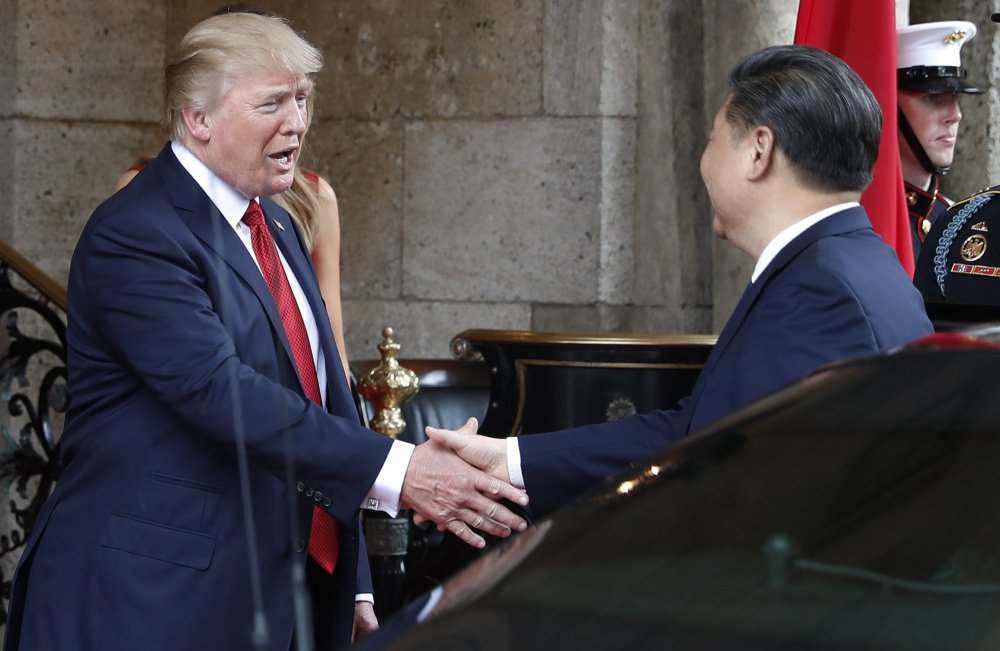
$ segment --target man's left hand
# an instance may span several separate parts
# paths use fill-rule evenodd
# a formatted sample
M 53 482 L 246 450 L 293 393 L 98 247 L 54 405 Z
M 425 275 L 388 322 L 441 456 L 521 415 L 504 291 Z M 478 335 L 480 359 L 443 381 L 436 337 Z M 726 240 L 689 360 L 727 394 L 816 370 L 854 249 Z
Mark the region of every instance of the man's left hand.
M 354 625 L 352 635 L 352 642 L 358 640 L 375 631 L 379 628 L 377 617 L 375 615 L 372 603 L 367 601 L 355 601 L 355 610 Z

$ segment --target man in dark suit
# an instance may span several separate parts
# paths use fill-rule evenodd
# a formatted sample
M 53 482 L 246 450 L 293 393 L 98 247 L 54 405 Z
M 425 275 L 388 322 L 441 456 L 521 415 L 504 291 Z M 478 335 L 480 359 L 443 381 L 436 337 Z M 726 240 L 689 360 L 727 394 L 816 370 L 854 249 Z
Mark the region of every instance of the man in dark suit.
M 456 449 L 467 461 L 528 489 L 534 513 L 542 515 L 611 473 L 804 376 L 821 365 L 845 358 L 887 351 L 933 331 L 921 300 L 892 250 L 876 235 L 858 199 L 871 179 L 882 123 L 880 108 L 864 82 L 839 59 L 819 50 L 796 46 L 769 48 L 744 58 L 730 73 L 730 93 L 718 114 L 700 168 L 714 212 L 713 232 L 757 260 L 752 279 L 708 358 L 690 397 L 683 399 L 676 410 L 655 412 L 597 425 L 503 440 L 471 435 L 476 426 L 473 420 L 458 432 L 427 428 L 430 437 Z
M 407 506 L 478 547 L 484 543 L 469 525 L 503 536 L 525 524 L 496 500 L 526 501 L 523 493 L 471 467 L 434 442 L 415 447 L 377 435 L 359 424 L 308 254 L 288 214 L 266 197 L 290 186 L 301 147 L 312 77 L 321 67 L 321 54 L 279 19 L 243 13 L 211 17 L 188 32 L 167 68 L 165 121 L 173 139 L 134 181 L 99 207 L 85 226 L 73 258 L 69 281 L 68 360 L 71 405 L 61 443 L 63 474 L 33 528 L 14 581 L 5 649 L 72 650 L 289 649 L 293 641 L 325 650 L 350 642 L 357 594 L 371 591 L 358 515 L 361 506 L 393 512 Z M 311 595 L 314 611 L 301 605 Z

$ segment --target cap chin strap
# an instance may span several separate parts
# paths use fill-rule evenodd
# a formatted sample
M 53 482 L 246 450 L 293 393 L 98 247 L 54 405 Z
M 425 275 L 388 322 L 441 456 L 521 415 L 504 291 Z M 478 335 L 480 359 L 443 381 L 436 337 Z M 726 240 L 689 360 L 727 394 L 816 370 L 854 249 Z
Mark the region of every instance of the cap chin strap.
M 936 166 L 932 163 L 908 121 L 902 109 L 898 107 L 898 126 L 909 146 L 912 151 L 925 170 L 938 176 L 946 175 L 950 170 L 951 165 L 940 167 Z

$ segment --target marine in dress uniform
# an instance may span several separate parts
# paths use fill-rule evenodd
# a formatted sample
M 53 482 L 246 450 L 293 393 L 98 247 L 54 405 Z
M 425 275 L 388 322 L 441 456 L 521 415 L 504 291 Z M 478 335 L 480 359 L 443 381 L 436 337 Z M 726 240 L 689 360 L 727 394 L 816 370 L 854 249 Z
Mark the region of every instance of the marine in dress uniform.
M 897 72 L 900 95 L 898 121 L 901 136 L 901 158 L 915 259 L 919 256 L 923 244 L 933 224 L 947 209 L 952 202 L 940 193 L 940 177 L 948 173 L 952 162 L 958 126 L 962 116 L 956 101 L 957 94 L 980 94 L 984 91 L 967 81 L 960 60 L 960 48 L 977 34 L 975 24 L 964 21 L 944 21 L 913 25 L 897 29 Z
M 921 255 L 916 260 L 914 283 L 923 295 L 929 311 L 948 305 L 948 310 L 970 306 L 986 306 L 990 309 L 1000 307 L 1000 198 L 1000 184 L 985 189 L 952 205 L 944 215 L 936 221 L 927 235 Z M 1000 22 L 1000 13 L 991 15 L 993 22 Z

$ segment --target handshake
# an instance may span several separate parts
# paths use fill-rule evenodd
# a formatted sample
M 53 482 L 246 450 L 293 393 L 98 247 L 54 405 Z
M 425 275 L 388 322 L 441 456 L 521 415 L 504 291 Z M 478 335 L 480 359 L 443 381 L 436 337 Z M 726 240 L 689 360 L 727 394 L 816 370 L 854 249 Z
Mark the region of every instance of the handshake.
M 506 440 L 477 435 L 478 421 L 471 417 L 460 430 L 444 430 L 428 426 L 425 431 L 430 439 L 414 449 L 406 474 L 400 498 L 401 506 L 412 509 L 417 523 L 433 520 L 441 531 L 449 531 L 468 544 L 478 548 L 485 547 L 485 541 L 475 530 L 502 537 L 508 537 L 512 530 L 522 531 L 527 528 L 527 522 L 500 502 L 505 499 L 522 506 L 528 505 L 528 496 L 524 491 L 511 485 L 507 465 Z

